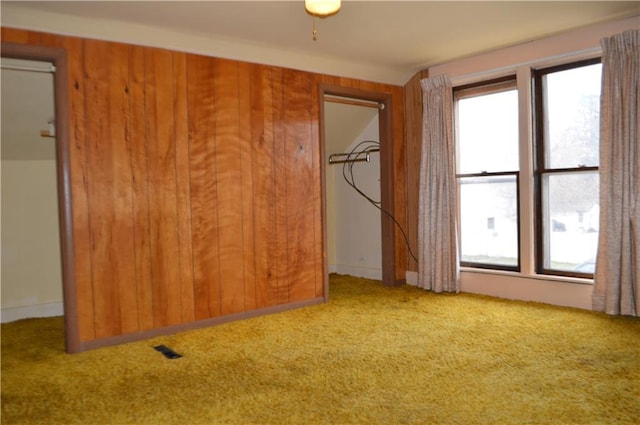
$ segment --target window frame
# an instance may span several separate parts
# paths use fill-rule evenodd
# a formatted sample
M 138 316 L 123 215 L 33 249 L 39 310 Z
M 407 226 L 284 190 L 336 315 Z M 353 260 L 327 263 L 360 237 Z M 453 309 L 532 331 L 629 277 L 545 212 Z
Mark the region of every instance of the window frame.
M 601 56 L 587 59 L 564 63 L 557 65 L 532 69 L 531 73 L 532 95 L 532 105 L 533 133 L 532 137 L 534 166 L 533 176 L 534 182 L 534 257 L 535 273 L 542 275 L 582 278 L 593 279 L 595 274 L 547 268 L 544 265 L 545 251 L 544 200 L 543 181 L 546 175 L 563 174 L 599 171 L 599 166 L 591 166 L 579 165 L 575 167 L 547 168 L 545 150 L 546 135 L 545 116 L 545 108 L 546 100 L 544 96 L 544 85 L 543 80 L 545 76 L 554 73 L 602 63 Z
M 460 199 L 460 178 L 479 178 L 509 176 L 515 176 L 516 192 L 516 216 L 517 250 L 517 265 L 513 266 L 509 265 L 474 262 L 462 260 L 462 252 L 460 252 L 460 258 L 459 263 L 461 267 L 470 267 L 480 269 L 484 269 L 517 272 L 521 272 L 521 217 L 520 194 L 520 165 L 516 170 L 506 171 L 498 171 L 492 172 L 482 171 L 474 173 L 459 173 L 459 132 L 458 101 L 462 99 L 503 92 L 504 91 L 515 90 L 519 98 L 518 82 L 516 74 L 509 74 L 509 75 L 484 81 L 476 82 L 459 86 L 453 88 L 455 140 L 456 150 L 456 176 L 458 203 L 461 204 Z M 462 235 L 460 230 L 458 237 L 460 250 L 462 249 L 461 239 Z M 461 209 L 458 207 L 458 222 L 461 223 Z M 519 147 L 519 140 L 514 141 Z

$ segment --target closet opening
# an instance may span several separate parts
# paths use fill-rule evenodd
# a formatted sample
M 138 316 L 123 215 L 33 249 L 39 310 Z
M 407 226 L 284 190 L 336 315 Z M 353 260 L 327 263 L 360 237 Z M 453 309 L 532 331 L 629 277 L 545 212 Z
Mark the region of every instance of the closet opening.
M 65 343 L 67 353 L 80 352 L 78 332 L 73 247 L 68 110 L 67 71 L 66 51 L 62 49 L 2 42 L 1 47 L 3 83 L 2 108 L 3 133 L 2 138 L 2 182 L 3 208 L 6 196 L 14 196 L 16 200 L 22 199 L 20 207 L 25 215 L 34 212 L 27 210 L 38 208 L 38 201 L 47 202 L 43 219 L 52 225 L 41 229 L 33 229 L 35 233 L 23 240 L 15 239 L 10 249 L 5 248 L 5 226 L 11 226 L 3 212 L 3 271 L 2 282 L 3 302 L 5 298 L 5 292 L 14 290 L 16 305 L 20 305 L 21 299 L 41 301 L 45 304 L 61 290 L 62 307 L 65 323 Z M 14 265 L 28 269 L 28 263 L 35 269 L 47 263 L 40 276 L 25 275 L 32 285 L 47 285 L 42 282 L 32 282 L 37 279 L 46 280 L 46 275 L 51 273 L 50 280 L 62 287 L 44 289 L 48 293 L 54 292 L 42 300 L 38 300 L 35 293 L 31 296 L 19 292 L 19 283 L 7 278 L 5 271 L 5 261 L 16 260 Z M 5 123 L 17 124 L 20 117 L 11 118 L 11 107 L 27 107 L 28 111 L 41 110 L 38 101 L 50 104 L 44 123 L 38 118 L 25 120 L 24 126 L 37 133 L 30 144 L 14 139 L 15 134 L 5 134 Z M 41 75 L 48 94 L 29 92 L 28 82 L 33 74 Z M 21 104 L 9 105 L 5 90 L 23 90 L 16 94 Z M 4 87 L 5 79 L 11 72 L 15 78 L 16 87 Z M 34 252 L 31 248 L 58 244 L 55 248 L 46 252 Z M 40 316 L 57 315 L 57 311 L 44 311 Z M 8 189 L 4 184 L 11 184 L 13 188 Z M 35 188 L 41 193 L 29 192 Z M 21 211 L 14 211 L 12 215 L 19 214 Z M 12 251 L 16 258 L 11 258 Z M 41 290 L 35 287 L 34 292 Z
M 322 152 L 323 203 L 323 249 L 325 264 L 325 298 L 328 298 L 328 275 L 333 272 L 381 280 L 387 286 L 396 285 L 395 270 L 394 224 L 392 218 L 381 212 L 382 208 L 393 215 L 393 156 L 391 126 L 392 119 L 390 95 L 382 93 L 338 86 L 320 85 L 320 125 Z

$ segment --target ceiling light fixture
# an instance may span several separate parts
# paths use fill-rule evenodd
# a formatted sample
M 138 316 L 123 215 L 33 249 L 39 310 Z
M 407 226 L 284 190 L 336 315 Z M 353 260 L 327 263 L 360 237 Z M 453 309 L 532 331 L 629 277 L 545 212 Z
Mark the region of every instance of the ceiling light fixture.
M 305 0 L 305 8 L 307 12 L 313 16 L 323 18 L 336 14 L 340 10 L 341 4 L 341 0 Z
M 325 18 L 334 15 L 339 12 L 341 5 L 341 0 L 305 0 L 305 11 L 313 17 L 313 28 L 312 35 L 313 41 L 317 41 L 317 32 L 315 22 L 315 17 L 321 18 Z

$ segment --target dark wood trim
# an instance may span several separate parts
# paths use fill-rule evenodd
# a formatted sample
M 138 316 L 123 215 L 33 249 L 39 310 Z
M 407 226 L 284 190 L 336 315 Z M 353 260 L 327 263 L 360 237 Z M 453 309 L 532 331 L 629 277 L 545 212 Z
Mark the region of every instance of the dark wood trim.
M 379 111 L 380 159 L 381 208 L 394 215 L 394 172 L 393 168 L 394 160 L 392 94 L 336 85 L 320 83 L 319 87 L 321 148 L 324 159 L 325 134 L 323 130 L 324 124 L 324 95 L 341 96 L 368 101 L 378 102 L 382 105 Z M 394 286 L 405 283 L 396 281 L 396 268 L 395 226 L 392 218 L 382 212 L 381 217 L 382 256 L 382 281 L 385 286 Z M 324 288 L 328 292 L 327 254 L 326 237 L 327 233 L 326 222 L 326 187 L 324 187 L 324 181 L 326 174 L 326 165 L 323 160 L 321 166 L 321 176 L 323 180 L 322 207 L 323 249 L 323 257 L 325 273 Z M 324 296 L 328 298 L 328 293 Z
M 54 76 L 57 176 L 61 252 L 63 293 L 63 301 L 65 320 L 65 330 L 66 352 L 75 353 L 81 351 L 79 339 L 74 260 L 73 231 L 73 222 L 71 196 L 69 130 L 69 103 L 67 58 L 66 49 L 1 42 L 1 57 L 52 62 L 56 68 Z
M 547 106 L 546 102 L 544 76 L 553 73 L 601 63 L 601 58 L 597 57 L 575 62 L 571 62 L 544 68 L 532 70 L 533 122 L 534 177 L 534 269 L 537 274 L 584 278 L 593 278 L 594 274 L 567 271 L 547 268 L 544 264 L 545 252 L 545 247 L 548 243 L 544 226 L 543 201 L 543 187 L 542 180 L 546 174 L 573 172 L 582 172 L 597 171 L 600 167 L 594 166 L 552 169 L 547 167 L 545 154 L 547 138 L 545 123 Z
M 200 329 L 246 319 L 254 318 L 271 314 L 280 313 L 300 308 L 312 306 L 324 303 L 325 299 L 321 297 L 308 300 L 280 305 L 272 306 L 259 309 L 216 317 L 192 322 L 153 329 L 137 333 L 120 335 L 83 342 L 81 345 L 81 351 L 85 351 L 100 348 L 145 340 L 157 337 L 170 335 L 181 332 Z

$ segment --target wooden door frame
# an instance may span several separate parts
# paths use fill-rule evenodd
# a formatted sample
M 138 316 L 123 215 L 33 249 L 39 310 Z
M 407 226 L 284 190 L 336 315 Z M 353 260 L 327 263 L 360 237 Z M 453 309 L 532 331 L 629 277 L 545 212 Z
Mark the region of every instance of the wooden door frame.
M 73 217 L 71 193 L 70 164 L 68 71 L 66 50 L 62 48 L 45 47 L 23 44 L 1 42 L 1 57 L 51 62 L 55 67 L 54 84 L 56 142 L 56 164 L 58 207 L 60 234 L 63 298 L 65 329 L 65 341 L 66 351 L 70 353 L 76 353 L 80 351 L 79 331 L 78 324 L 76 284 L 73 238 Z
M 391 94 L 342 86 L 321 83 L 319 87 L 320 119 L 319 123 L 321 152 L 322 208 L 323 253 L 324 285 L 324 298 L 328 301 L 328 260 L 327 237 L 326 194 L 326 185 L 325 138 L 324 124 L 325 120 L 324 105 L 324 95 L 330 95 L 377 102 L 382 105 L 378 112 L 380 144 L 380 182 L 381 208 L 393 215 L 395 210 L 394 197 L 394 174 L 393 166 L 394 162 L 393 139 L 393 107 Z M 393 220 L 387 214 L 381 213 L 382 275 L 382 281 L 385 286 L 396 286 L 396 265 L 395 226 Z

